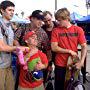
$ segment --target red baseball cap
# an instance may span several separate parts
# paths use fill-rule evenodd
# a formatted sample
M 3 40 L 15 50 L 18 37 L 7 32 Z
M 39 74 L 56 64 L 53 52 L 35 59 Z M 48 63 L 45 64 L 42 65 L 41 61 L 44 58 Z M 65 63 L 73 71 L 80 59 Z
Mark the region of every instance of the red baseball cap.
M 30 37 L 34 34 L 36 33 L 34 31 L 31 31 L 27 32 L 24 36 L 24 40 L 30 39 L 28 38 Z

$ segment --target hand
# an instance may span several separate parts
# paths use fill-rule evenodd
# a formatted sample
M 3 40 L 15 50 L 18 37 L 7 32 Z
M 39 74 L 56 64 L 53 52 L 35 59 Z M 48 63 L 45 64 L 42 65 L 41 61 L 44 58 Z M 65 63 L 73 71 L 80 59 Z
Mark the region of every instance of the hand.
M 77 70 L 78 68 L 80 70 L 83 65 L 84 64 L 80 61 L 78 61 L 75 65 Z
M 16 48 L 18 48 L 23 51 L 28 50 L 29 50 L 29 47 L 23 46 L 19 46 Z
M 75 51 L 69 50 L 69 53 L 74 57 L 72 58 L 77 57 L 78 57 L 78 55 Z
M 41 63 L 43 62 L 39 61 L 38 62 L 35 67 L 35 70 L 40 70 L 45 68 L 45 65 Z

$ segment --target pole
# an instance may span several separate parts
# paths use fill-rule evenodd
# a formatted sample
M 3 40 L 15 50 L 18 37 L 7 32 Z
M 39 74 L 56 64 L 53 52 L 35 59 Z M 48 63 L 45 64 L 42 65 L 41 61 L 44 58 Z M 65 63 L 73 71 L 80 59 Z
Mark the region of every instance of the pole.
M 55 0 L 55 12 L 57 9 L 57 0 Z
M 87 14 L 88 16 L 88 0 L 86 0 L 86 2 Z

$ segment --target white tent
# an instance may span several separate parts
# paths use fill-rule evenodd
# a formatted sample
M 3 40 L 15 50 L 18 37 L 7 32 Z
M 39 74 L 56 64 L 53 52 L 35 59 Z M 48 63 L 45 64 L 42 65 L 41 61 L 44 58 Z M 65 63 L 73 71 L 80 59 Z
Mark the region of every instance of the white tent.
M 70 16 L 72 20 L 72 21 L 76 21 L 84 17 L 84 16 L 79 14 L 75 12 L 73 12 L 73 14 L 72 12 Z
M 23 23 L 30 23 L 30 21 L 26 19 L 19 18 L 18 16 L 14 15 L 12 19 L 11 20 L 12 22 Z

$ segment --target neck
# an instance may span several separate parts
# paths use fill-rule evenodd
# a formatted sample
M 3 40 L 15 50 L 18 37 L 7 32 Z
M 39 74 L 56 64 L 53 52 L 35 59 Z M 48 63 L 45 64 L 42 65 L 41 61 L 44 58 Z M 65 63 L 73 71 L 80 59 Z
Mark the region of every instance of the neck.
M 10 20 L 3 16 L 2 17 L 5 22 L 10 22 Z
M 47 31 L 52 31 L 52 30 L 54 26 L 53 21 L 51 24 L 47 29 Z
M 37 47 L 33 45 L 29 45 L 27 46 L 31 48 L 29 49 L 33 49 Z
M 32 22 L 30 25 L 31 30 L 35 31 L 36 32 L 38 28 L 36 27 L 35 26 Z
M 69 28 L 73 25 L 70 23 L 70 22 L 64 27 Z
M 31 56 L 38 52 L 38 48 L 34 46 L 29 46 L 30 50 L 29 54 L 30 52 L 30 56 Z

